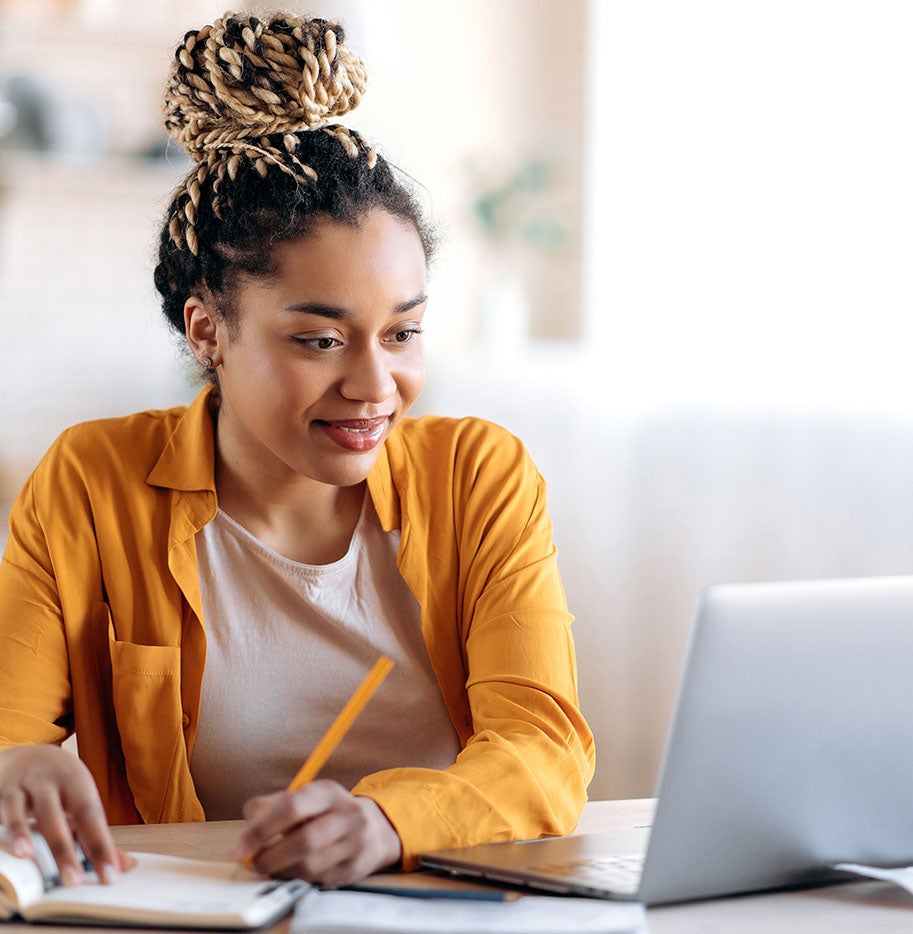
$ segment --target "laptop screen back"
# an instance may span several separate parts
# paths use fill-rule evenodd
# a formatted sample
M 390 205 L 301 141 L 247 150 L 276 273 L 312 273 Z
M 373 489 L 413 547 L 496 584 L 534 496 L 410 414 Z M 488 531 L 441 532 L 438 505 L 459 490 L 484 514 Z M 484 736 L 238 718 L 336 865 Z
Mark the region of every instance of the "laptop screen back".
M 639 897 L 652 903 L 807 883 L 832 876 L 823 866 L 842 860 L 888 865 L 913 864 L 913 577 L 728 585 L 709 588 L 701 599 L 660 777 L 657 808 Z

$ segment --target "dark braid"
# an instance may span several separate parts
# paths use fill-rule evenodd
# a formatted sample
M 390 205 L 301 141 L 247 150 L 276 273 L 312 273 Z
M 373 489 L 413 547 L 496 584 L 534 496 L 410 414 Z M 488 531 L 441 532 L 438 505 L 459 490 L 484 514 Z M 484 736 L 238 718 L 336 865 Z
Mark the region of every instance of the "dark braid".
M 172 198 L 160 238 L 155 280 L 169 324 L 183 334 L 185 300 L 205 287 L 220 298 L 219 311 L 230 318 L 233 311 L 228 294 L 238 273 L 267 277 L 275 271 L 274 247 L 307 235 L 317 221 L 324 217 L 352 224 L 373 208 L 382 208 L 414 226 L 430 259 L 434 241 L 412 190 L 356 132 L 325 121 L 356 107 L 366 82 L 361 60 L 342 46 L 345 34 L 340 26 L 318 19 L 309 20 L 281 13 L 266 21 L 244 15 L 228 15 L 203 29 L 188 33 L 176 52 L 165 96 L 165 125 L 172 137 L 180 141 L 198 164 Z

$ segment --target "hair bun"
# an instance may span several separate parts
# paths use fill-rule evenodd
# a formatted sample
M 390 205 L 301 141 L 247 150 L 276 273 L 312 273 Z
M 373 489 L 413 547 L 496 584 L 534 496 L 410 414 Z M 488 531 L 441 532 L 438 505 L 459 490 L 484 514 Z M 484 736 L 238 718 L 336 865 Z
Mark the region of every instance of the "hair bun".
M 207 151 L 235 140 L 314 129 L 357 107 L 366 86 L 366 73 L 361 59 L 343 45 L 345 34 L 342 26 L 322 19 L 309 19 L 288 14 L 277 14 L 267 20 L 244 14 L 226 14 L 211 25 L 187 33 L 176 51 L 165 94 L 165 126 L 170 136 L 183 144 L 192 157 L 201 162 Z

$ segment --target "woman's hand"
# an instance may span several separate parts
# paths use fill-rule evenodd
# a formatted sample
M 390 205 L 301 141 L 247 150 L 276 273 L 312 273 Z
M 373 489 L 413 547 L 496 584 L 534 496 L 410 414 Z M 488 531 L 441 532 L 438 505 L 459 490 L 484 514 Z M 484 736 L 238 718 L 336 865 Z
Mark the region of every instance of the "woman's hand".
M 243 808 L 248 825 L 241 837 L 232 848 L 231 855 L 240 860 L 250 859 L 257 870 L 273 876 L 300 877 L 312 882 L 333 886 L 355 882 L 375 871 L 400 861 L 402 850 L 398 835 L 377 804 L 369 798 L 352 796 L 344 787 L 333 781 L 318 780 L 295 792 L 284 792 L 253 798 Z
M 84 881 L 83 869 L 77 857 L 74 836 L 95 867 L 100 880 L 105 883 L 113 882 L 119 873 L 133 867 L 134 861 L 115 846 L 94 781 L 88 769 L 75 755 L 54 745 L 29 745 L 10 747 L 0 751 L 0 821 L 10 835 L 12 853 L 25 859 L 34 855 L 31 831 L 36 829 L 45 837 L 54 856 L 64 885 L 77 885 Z

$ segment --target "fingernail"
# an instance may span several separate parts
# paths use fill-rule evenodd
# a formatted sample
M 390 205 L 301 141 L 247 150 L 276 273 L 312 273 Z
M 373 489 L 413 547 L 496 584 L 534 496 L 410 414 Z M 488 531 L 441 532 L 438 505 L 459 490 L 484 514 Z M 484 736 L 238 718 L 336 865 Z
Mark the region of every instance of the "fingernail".
M 72 865 L 65 865 L 59 869 L 64 886 L 79 886 L 83 881 L 83 875 L 81 871 Z
M 17 837 L 13 840 L 11 849 L 14 856 L 21 858 L 28 858 L 33 855 L 33 851 L 31 843 L 26 837 Z
M 229 856 L 233 859 L 240 859 L 245 852 L 246 851 L 242 841 L 239 840 L 232 844 L 229 850 Z
M 106 863 L 97 868 L 99 878 L 103 884 L 112 884 L 116 882 L 119 877 L 119 873 L 114 865 Z

